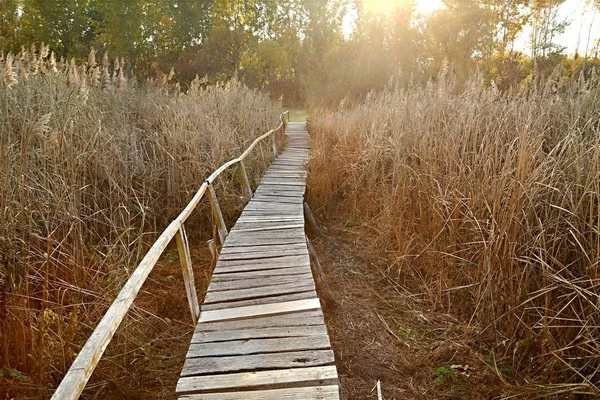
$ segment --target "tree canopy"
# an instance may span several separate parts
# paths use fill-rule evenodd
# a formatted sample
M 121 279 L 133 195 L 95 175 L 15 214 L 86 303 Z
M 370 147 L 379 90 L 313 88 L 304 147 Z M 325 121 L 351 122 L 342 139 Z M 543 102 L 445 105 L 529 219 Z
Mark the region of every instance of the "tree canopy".
M 466 80 L 477 68 L 501 87 L 518 84 L 535 70 L 534 65 L 542 65 L 549 69 L 566 60 L 555 40 L 569 22 L 560 20 L 556 9 L 564 0 L 444 0 L 445 7 L 426 16 L 417 13 L 414 1 L 387 2 L 385 10 L 375 10 L 370 0 L 196 0 L 3 0 L 0 4 L 0 49 L 4 52 L 18 53 L 21 48 L 41 43 L 48 44 L 57 57 L 86 59 L 91 48 L 102 54 L 126 59 L 130 73 L 142 78 L 158 70 L 166 71 L 175 66 L 176 78 L 185 84 L 200 75 L 213 82 L 236 77 L 251 86 L 268 90 L 276 97 L 284 96 L 285 102 L 301 102 L 307 96 L 324 101 L 335 101 L 347 96 L 359 96 L 386 85 L 392 77 L 402 82 L 428 80 L 449 67 L 458 79 Z M 514 43 L 526 24 L 531 26 L 530 55 L 514 51 Z M 353 31 L 348 38 L 344 36 L 344 21 L 355 15 Z M 584 57 L 597 59 L 598 44 Z M 600 1 L 594 0 L 595 6 L 600 7 Z M 588 68 L 596 62 L 588 61 Z

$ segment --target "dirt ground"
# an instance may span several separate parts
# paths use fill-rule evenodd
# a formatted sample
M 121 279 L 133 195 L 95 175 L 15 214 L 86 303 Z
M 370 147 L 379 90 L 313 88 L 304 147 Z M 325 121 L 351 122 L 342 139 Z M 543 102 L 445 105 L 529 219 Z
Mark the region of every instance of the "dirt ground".
M 340 229 L 328 228 L 322 237 L 313 241 L 328 282 L 337 300 L 337 306 L 325 308 L 325 316 L 334 351 L 344 399 L 350 400 L 377 399 L 377 381 L 381 382 L 382 398 L 386 400 L 401 399 L 489 399 L 500 398 L 508 389 L 510 385 L 489 363 L 489 354 L 478 344 L 469 342 L 467 333 L 451 316 L 434 313 L 418 302 L 418 297 L 400 289 L 384 273 L 387 266 L 382 260 L 376 260 L 356 235 Z

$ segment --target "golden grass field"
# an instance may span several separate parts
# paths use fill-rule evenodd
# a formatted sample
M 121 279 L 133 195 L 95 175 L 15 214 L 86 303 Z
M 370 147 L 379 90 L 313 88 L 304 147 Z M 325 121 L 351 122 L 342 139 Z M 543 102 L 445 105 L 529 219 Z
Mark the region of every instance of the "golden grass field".
M 322 220 L 337 220 L 345 229 L 361 233 L 367 252 L 387 259 L 386 272 L 399 289 L 428 304 L 431 309 L 458 318 L 473 346 L 485 346 L 493 356 L 491 362 L 503 379 L 518 384 L 549 388 L 547 393 L 571 393 L 598 394 L 600 378 L 599 338 L 600 312 L 600 93 L 598 76 L 568 79 L 559 68 L 546 80 L 537 80 L 525 88 L 501 94 L 494 87 L 485 88 L 475 76 L 462 93 L 456 91 L 451 79 L 443 76 L 423 87 L 396 88 L 392 84 L 381 93 L 371 93 L 360 103 L 316 112 L 311 118 L 313 158 L 309 176 L 309 201 Z

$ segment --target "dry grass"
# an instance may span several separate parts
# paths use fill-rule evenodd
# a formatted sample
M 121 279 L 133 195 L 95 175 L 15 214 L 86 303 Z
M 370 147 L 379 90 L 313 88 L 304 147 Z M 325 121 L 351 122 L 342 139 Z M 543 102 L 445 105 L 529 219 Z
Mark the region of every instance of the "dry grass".
M 198 79 L 184 92 L 165 74 L 143 84 L 128 79 L 124 60 L 109 62 L 108 57 L 97 63 L 93 53 L 84 66 L 58 60 L 43 46 L 14 56 L 0 57 L 0 354 L 2 377 L 32 388 L 54 385 L 69 366 L 78 348 L 86 338 L 156 234 L 179 213 L 208 174 L 225 161 L 238 155 L 258 135 L 277 125 L 279 109 L 267 97 L 234 81 L 218 86 L 207 86 Z M 233 172 L 218 182 L 217 192 L 228 213 L 234 214 L 240 206 L 240 178 Z M 254 182 L 270 157 L 268 151 L 258 150 L 247 165 Z M 211 234 L 205 205 L 190 223 L 196 226 L 195 234 Z M 147 319 L 152 317 L 138 309 L 134 318 Z
M 539 396 L 562 391 L 562 399 L 569 393 L 600 394 L 600 228 L 600 86 L 598 76 L 570 81 L 558 70 L 546 81 L 537 81 L 522 90 L 503 94 L 483 88 L 477 78 L 459 95 L 445 76 L 425 87 L 389 88 L 380 94 L 370 94 L 362 104 L 316 113 L 312 122 L 313 154 L 309 178 L 309 200 L 322 217 L 335 216 L 344 219 L 348 229 L 359 230 L 372 239 L 388 258 L 390 276 L 438 310 L 456 315 L 485 349 L 502 379 L 534 388 Z

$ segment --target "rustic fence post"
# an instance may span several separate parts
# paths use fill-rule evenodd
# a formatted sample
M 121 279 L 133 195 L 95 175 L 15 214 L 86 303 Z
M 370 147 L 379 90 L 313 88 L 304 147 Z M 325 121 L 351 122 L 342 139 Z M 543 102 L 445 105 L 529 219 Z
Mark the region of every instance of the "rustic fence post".
M 248 178 L 247 172 L 244 165 L 242 159 L 241 161 L 240 159 L 239 166 L 241 177 L 242 184 L 244 193 L 248 200 L 252 199 L 253 195 L 252 189 Z
M 209 199 L 213 215 L 215 219 L 221 244 L 223 245 L 228 233 L 222 213 L 221 209 L 218 202 L 214 188 L 211 182 L 207 182 L 208 184 L 209 195 Z
M 180 222 L 180 227 L 176 235 L 176 239 L 183 275 L 184 282 L 191 314 L 194 324 L 198 322 L 200 311 L 195 285 L 195 284 L 188 239 L 183 223 Z

